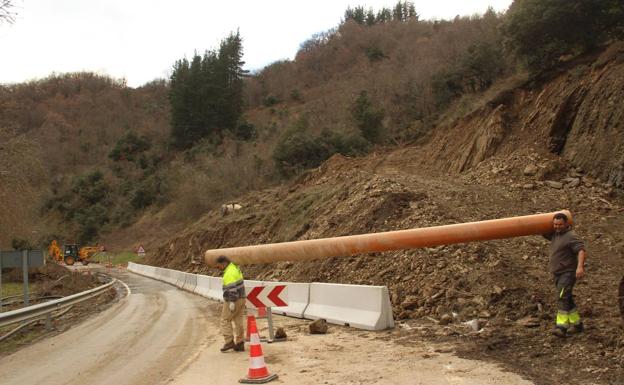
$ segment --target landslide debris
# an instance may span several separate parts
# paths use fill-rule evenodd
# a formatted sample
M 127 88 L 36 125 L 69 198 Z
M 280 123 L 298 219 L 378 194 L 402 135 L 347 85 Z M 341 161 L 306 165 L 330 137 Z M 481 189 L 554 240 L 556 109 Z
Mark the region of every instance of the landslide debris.
M 409 152 L 402 151 L 403 163 L 396 164 L 396 155 L 355 160 L 336 155 L 318 169 L 309 172 L 290 185 L 245 196 L 239 203 L 245 208 L 223 218 L 218 212 L 211 213 L 158 250 L 149 263 L 216 276 L 219 272 L 197 263 L 206 249 L 424 227 L 546 212 L 567 208 L 575 215 L 576 231 L 586 240 L 589 254 L 588 277 L 579 283 L 576 293 L 581 314 L 586 320 L 587 332 L 568 341 L 553 340 L 548 334 L 556 309 L 550 275 L 547 271 L 547 241 L 539 236 L 401 251 L 299 263 L 284 262 L 243 267 L 246 277 L 252 279 L 308 282 L 330 282 L 389 286 L 394 317 L 408 326 L 424 322 L 428 325 L 421 333 L 413 331 L 405 335 L 457 342 L 459 353 L 503 362 L 539 382 L 555 379 L 553 372 L 530 364 L 536 353 L 540 360 L 551 361 L 571 373 L 576 371 L 575 359 L 583 360 L 587 372 L 576 377 L 579 384 L 590 377 L 604 383 L 623 375 L 624 339 L 617 307 L 617 284 L 624 271 L 624 263 L 620 256 L 624 249 L 622 195 L 610 185 L 599 182 L 547 152 L 524 151 L 510 157 L 492 157 L 465 173 L 452 176 L 439 176 L 409 163 Z M 552 188 L 544 179 L 562 182 L 562 188 Z M 574 344 L 575 349 L 562 349 L 562 344 Z M 537 172 L 524 173 L 530 164 Z
M 556 310 L 552 280 L 547 270 L 547 241 L 538 236 L 294 263 L 284 262 L 243 267 L 246 277 L 251 279 L 384 285 L 389 288 L 395 319 L 400 321 L 396 342 L 425 338 L 454 343 L 456 352 L 462 356 L 496 361 L 540 384 L 618 384 L 624 376 L 624 332 L 618 308 L 617 286 L 624 273 L 624 200 L 620 186 L 624 123 L 620 98 L 623 83 L 624 51 L 616 44 L 595 58 L 554 75 L 540 84 L 532 83 L 503 92 L 488 103 L 450 125 L 436 129 L 429 142 L 351 159 L 337 155 L 287 185 L 240 197 L 241 211 L 225 216 L 213 211 L 162 245 L 147 262 L 156 265 L 213 275 L 220 273 L 201 264 L 201 252 L 208 249 L 435 226 L 569 209 L 575 217 L 575 230 L 587 242 L 588 258 L 587 276 L 576 287 L 576 301 L 586 326 L 586 333 L 561 340 L 549 335 Z

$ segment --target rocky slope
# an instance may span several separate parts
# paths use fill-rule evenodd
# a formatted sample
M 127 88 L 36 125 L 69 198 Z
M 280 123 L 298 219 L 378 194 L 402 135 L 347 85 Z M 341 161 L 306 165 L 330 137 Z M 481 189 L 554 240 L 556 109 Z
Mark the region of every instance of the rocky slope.
M 624 228 L 621 174 L 623 122 L 621 100 L 624 51 L 619 44 L 581 63 L 575 63 L 549 79 L 507 91 L 454 124 L 438 130 L 427 144 L 377 153 L 359 160 L 336 156 L 284 187 L 252 193 L 239 199 L 243 209 L 227 217 L 213 211 L 166 242 L 148 258 L 148 263 L 190 271 L 218 274 L 201 264 L 201 251 L 214 248 L 385 231 L 515 216 L 567 208 L 575 214 L 577 232 L 587 241 L 589 253 L 588 277 L 578 285 L 577 300 L 587 326 L 587 334 L 562 341 L 547 336 L 556 310 L 547 266 L 547 242 L 539 237 L 531 237 L 298 263 L 282 263 L 244 267 L 246 277 L 267 280 L 313 281 L 384 285 L 389 286 L 395 318 L 404 321 L 400 341 L 423 337 L 456 342 L 458 353 L 500 361 L 540 383 L 617 383 L 623 376 L 624 339 L 617 304 L 617 285 L 624 270 Z M 465 326 L 463 322 L 479 322 L 479 333 Z
M 596 54 L 577 60 L 544 79 L 537 80 L 520 87 L 502 92 L 485 105 L 443 130 L 438 130 L 427 150 L 433 156 L 422 158 L 426 163 L 453 172 L 460 172 L 475 166 L 494 154 L 511 154 L 520 148 L 531 148 L 550 151 L 591 175 L 619 187 L 623 187 L 624 141 L 624 107 L 622 103 L 624 96 L 624 43 L 620 42 L 612 45 Z

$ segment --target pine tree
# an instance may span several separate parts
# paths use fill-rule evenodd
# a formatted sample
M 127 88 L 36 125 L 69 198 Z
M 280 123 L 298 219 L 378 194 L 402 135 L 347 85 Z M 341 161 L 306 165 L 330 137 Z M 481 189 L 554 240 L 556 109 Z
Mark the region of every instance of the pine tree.
M 175 63 L 171 77 L 171 85 L 169 96 L 171 106 L 172 142 L 177 148 L 188 148 L 194 145 L 199 140 L 207 138 L 218 143 L 223 137 L 225 130 L 235 131 L 243 110 L 243 80 L 247 73 L 243 68 L 242 38 L 237 30 L 236 34 L 232 33 L 221 42 L 218 53 L 211 51 L 206 51 L 202 57 L 196 53 L 190 63 L 187 59 L 179 60 Z
M 377 13 L 376 20 L 379 23 L 383 23 L 388 22 L 392 20 L 392 11 L 388 8 L 384 7 Z
M 224 129 L 234 129 L 242 113 L 243 107 L 243 79 L 249 72 L 243 69 L 244 61 L 242 61 L 243 52 L 242 47 L 242 40 L 238 31 L 234 34 L 230 34 L 221 44 L 217 62 L 218 63 L 219 77 L 222 93 L 218 103 L 220 109 L 219 118 L 220 127 Z
M 418 13 L 417 13 L 413 2 L 406 2 L 407 14 L 407 19 L 409 20 L 413 20 L 417 21 L 419 20 L 419 16 Z
M 372 8 L 369 8 L 369 9 L 366 15 L 366 24 L 367 26 L 371 26 L 375 24 L 376 22 L 376 18 Z
M 403 4 L 400 0 L 395 6 L 393 10 L 393 20 L 396 21 L 404 21 L 403 6 Z

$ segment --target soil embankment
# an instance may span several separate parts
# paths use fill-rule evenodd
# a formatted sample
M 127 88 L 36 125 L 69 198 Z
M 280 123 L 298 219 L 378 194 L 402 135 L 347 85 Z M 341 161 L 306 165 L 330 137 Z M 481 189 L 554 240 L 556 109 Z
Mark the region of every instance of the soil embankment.
M 149 257 L 148 263 L 184 270 L 217 274 L 200 263 L 202 251 L 206 249 L 424 227 L 570 209 L 575 216 L 575 230 L 586 242 L 589 255 L 587 277 L 577 284 L 577 304 L 586 323 L 587 333 L 562 340 L 549 336 L 556 310 L 551 278 L 547 270 L 547 241 L 538 236 L 326 260 L 306 263 L 281 263 L 243 268 L 247 277 L 267 280 L 335 282 L 389 286 L 395 316 L 410 330 L 402 341 L 425 338 L 454 343 L 459 354 L 500 362 L 542 384 L 613 384 L 624 378 L 624 335 L 618 307 L 617 286 L 624 272 L 624 200 L 621 190 L 624 141 L 624 118 L 621 105 L 624 76 L 624 52 L 621 44 L 614 46 L 547 78 L 504 92 L 486 105 L 445 128 L 439 128 L 429 142 L 353 160 L 336 155 L 319 168 L 308 172 L 287 186 L 253 193 L 239 199 L 243 209 L 223 217 L 217 212 L 208 213 L 196 223 L 170 239 Z M 481 327 L 477 333 L 463 323 L 477 320 Z

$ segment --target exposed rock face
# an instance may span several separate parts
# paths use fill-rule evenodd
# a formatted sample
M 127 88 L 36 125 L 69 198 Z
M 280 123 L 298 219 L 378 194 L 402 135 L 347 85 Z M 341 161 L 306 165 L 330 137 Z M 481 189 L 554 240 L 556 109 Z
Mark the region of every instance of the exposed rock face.
M 609 48 L 592 66 L 583 100 L 580 104 L 574 120 L 571 125 L 565 147 L 561 154 L 578 166 L 589 172 L 596 177 L 620 187 L 624 187 L 624 42 Z
M 517 148 L 527 146 L 560 155 L 572 165 L 584 170 L 587 174 L 618 187 L 624 187 L 624 41 L 612 45 L 595 57 L 581 59 L 575 65 L 570 64 L 569 69 L 537 84 L 533 83 L 503 93 L 486 105 L 447 127 L 436 131 L 428 148 L 434 155 L 422 161 L 437 167 L 441 166 L 449 172 L 461 172 L 471 168 L 493 155 L 513 153 Z M 533 169 L 528 166 L 524 175 L 532 175 Z

